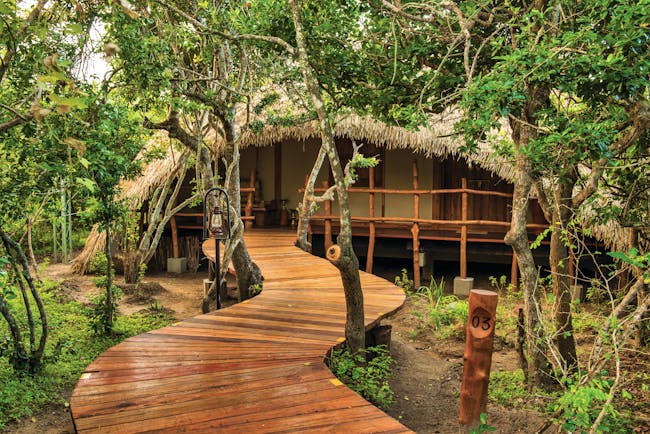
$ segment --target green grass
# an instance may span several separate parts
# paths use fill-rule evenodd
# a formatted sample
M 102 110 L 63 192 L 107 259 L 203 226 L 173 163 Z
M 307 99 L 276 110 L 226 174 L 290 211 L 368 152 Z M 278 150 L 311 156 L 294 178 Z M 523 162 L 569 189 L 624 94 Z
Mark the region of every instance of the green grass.
M 115 337 L 99 336 L 93 334 L 89 317 L 91 308 L 67 299 L 56 283 L 46 282 L 41 289 L 41 295 L 44 300 L 48 317 L 50 333 L 46 353 L 46 363 L 41 373 L 34 376 L 19 376 L 13 371 L 6 357 L 0 357 L 0 401 L 0 430 L 9 422 L 32 415 L 48 404 L 55 403 L 65 404 L 65 391 L 73 386 L 87 365 L 105 350 L 126 338 L 146 331 L 168 325 L 171 321 L 170 317 L 162 313 L 138 313 L 128 316 L 119 317 L 115 326 Z M 0 338 L 3 342 L 9 336 L 6 323 L 0 319 Z M 22 309 L 19 299 L 12 300 L 12 310 L 21 313 Z M 24 315 L 20 315 L 21 324 L 25 324 Z

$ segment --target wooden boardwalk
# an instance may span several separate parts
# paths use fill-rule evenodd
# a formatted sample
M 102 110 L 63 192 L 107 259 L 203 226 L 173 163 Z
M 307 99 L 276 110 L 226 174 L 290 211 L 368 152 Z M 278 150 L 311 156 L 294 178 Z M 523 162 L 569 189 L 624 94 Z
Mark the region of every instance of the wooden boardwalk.
M 324 356 L 334 346 L 343 341 L 345 314 L 344 297 L 338 272 L 328 261 L 305 253 L 292 245 L 295 234 L 284 231 L 252 231 L 245 236 L 251 255 L 263 271 L 265 278 L 263 293 L 243 303 L 130 338 L 108 350 L 88 366 L 75 388 L 70 401 L 72 417 L 78 432 L 116 433 L 139 432 L 191 432 L 250 433 L 297 432 L 399 433 L 411 431 L 367 402 L 339 382 L 324 365 Z M 404 301 L 403 291 L 381 278 L 362 272 L 367 328 L 377 324 L 381 318 L 398 309 Z

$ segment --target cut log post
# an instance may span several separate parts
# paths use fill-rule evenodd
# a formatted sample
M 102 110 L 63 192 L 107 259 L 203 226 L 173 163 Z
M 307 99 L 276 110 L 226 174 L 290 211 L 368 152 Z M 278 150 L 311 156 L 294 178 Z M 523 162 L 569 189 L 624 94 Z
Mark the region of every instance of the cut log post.
M 326 253 L 326 257 L 329 261 L 333 262 L 337 262 L 340 258 L 341 253 L 341 249 L 340 246 L 336 245 L 332 245 L 327 249 Z
M 459 420 L 461 432 L 466 433 L 471 429 L 478 427 L 480 420 L 480 414 L 486 412 L 487 397 L 492 355 L 496 311 L 498 296 L 495 292 L 477 289 L 470 291 L 469 300 L 469 311 L 466 335 L 466 346 L 463 358 L 464 362 L 460 398 L 460 411 Z

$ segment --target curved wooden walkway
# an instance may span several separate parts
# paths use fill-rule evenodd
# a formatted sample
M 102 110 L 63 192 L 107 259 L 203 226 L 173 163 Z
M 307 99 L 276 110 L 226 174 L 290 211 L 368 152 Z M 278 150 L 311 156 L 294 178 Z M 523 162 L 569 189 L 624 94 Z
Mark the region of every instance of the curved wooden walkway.
M 345 305 L 338 271 L 326 260 L 308 254 L 291 245 L 295 234 L 284 231 L 256 231 L 245 235 L 251 255 L 263 271 L 265 278 L 263 293 L 243 303 L 130 338 L 108 350 L 88 366 L 75 388 L 70 401 L 73 420 L 79 432 L 117 433 L 138 432 L 199 432 L 244 433 L 299 432 L 398 433 L 410 431 L 344 386 L 330 372 L 322 360 L 330 348 L 343 341 Z M 405 296 L 399 288 L 376 276 L 361 273 L 365 297 L 366 323 L 369 328 L 402 305 Z

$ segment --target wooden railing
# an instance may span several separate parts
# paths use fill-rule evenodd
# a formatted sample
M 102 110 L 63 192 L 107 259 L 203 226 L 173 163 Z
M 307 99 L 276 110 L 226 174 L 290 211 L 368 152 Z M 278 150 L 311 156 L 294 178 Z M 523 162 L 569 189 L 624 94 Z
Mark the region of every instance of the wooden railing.
M 410 225 L 413 247 L 413 265 L 415 285 L 419 286 L 421 282 L 419 262 L 421 225 L 434 225 L 450 228 L 460 228 L 460 237 L 445 238 L 452 241 L 458 240 L 460 244 L 460 277 L 467 277 L 467 257 L 468 231 L 470 227 L 497 227 L 510 228 L 510 221 L 474 219 L 469 218 L 469 195 L 497 197 L 512 199 L 512 194 L 498 191 L 479 190 L 468 188 L 467 178 L 461 178 L 461 188 L 443 189 L 421 189 L 419 185 L 419 173 L 417 161 L 413 161 L 413 189 L 375 188 L 374 183 L 374 168 L 369 168 L 369 187 L 349 187 L 349 193 L 355 193 L 368 194 L 368 216 L 353 216 L 351 221 L 362 222 L 368 222 L 369 228 L 368 248 L 365 272 L 372 272 L 376 235 L 376 223 L 388 223 Z M 420 218 L 420 200 L 422 195 L 432 195 L 432 202 L 437 197 L 452 194 L 461 194 L 461 220 Z M 413 195 L 413 217 L 401 216 L 397 217 L 375 216 L 375 194 L 390 195 Z M 311 216 L 312 221 L 324 221 L 324 236 L 326 248 L 332 244 L 332 221 L 341 218 L 331 212 L 332 206 L 331 201 L 325 201 L 323 206 L 324 214 L 318 214 Z M 511 282 L 516 285 L 517 277 L 516 257 L 513 252 L 511 271 Z M 527 225 L 527 229 L 538 230 L 545 230 L 549 225 L 532 223 Z M 327 181 L 323 181 L 321 188 L 316 188 L 315 192 L 325 192 L 328 187 Z M 491 239 L 487 238 L 480 241 L 489 242 L 503 242 L 503 239 Z

